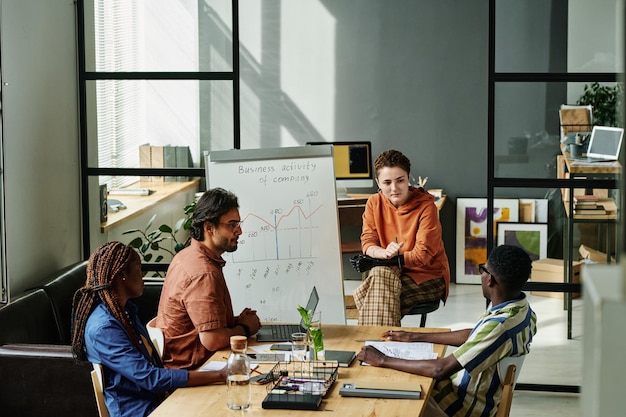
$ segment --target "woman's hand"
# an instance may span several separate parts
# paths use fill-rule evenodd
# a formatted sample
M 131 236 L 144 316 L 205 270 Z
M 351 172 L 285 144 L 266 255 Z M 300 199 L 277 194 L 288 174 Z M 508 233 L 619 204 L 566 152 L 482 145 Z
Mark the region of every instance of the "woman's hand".
M 403 246 L 403 242 L 398 243 L 397 241 L 393 242 L 390 242 L 385 249 L 382 249 L 382 252 L 380 258 L 385 259 L 389 259 L 398 255 L 400 255 L 400 250 Z

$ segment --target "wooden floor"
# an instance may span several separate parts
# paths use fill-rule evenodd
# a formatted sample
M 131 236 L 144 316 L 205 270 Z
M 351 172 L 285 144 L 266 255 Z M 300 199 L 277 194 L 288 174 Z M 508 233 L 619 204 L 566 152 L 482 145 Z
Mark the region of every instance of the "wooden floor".
M 572 327 L 572 339 L 567 340 L 567 315 L 561 299 L 529 295 L 529 301 L 538 318 L 538 331 L 531 346 L 531 352 L 525 362 L 518 381 L 530 384 L 580 385 L 582 380 L 582 323 L 583 299 L 574 300 Z M 456 285 L 452 284 L 447 304 L 428 316 L 426 327 L 446 327 L 454 329 L 472 327 L 486 306 L 479 285 Z M 510 417 L 560 416 L 569 417 L 581 417 L 580 402 L 580 394 L 549 393 L 528 391 L 515 391 Z M 352 292 L 361 281 L 344 281 L 347 307 Z M 403 326 L 419 326 L 419 316 L 407 316 L 402 322 Z M 356 311 L 352 308 L 347 308 L 347 315 L 354 315 Z M 354 319 L 348 318 L 348 324 L 356 324 L 356 315 Z

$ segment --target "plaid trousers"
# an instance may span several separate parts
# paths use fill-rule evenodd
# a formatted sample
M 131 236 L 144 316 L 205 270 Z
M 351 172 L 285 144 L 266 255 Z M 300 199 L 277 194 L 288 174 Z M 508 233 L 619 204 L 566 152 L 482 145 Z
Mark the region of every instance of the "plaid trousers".
M 358 325 L 389 326 L 399 327 L 401 319 L 416 304 L 441 300 L 445 293 L 445 282 L 443 278 L 432 279 L 420 284 L 415 283 L 408 275 L 401 274 L 401 270 L 397 267 L 383 266 L 378 266 L 371 269 L 369 275 L 353 293 L 355 304 L 359 312 Z

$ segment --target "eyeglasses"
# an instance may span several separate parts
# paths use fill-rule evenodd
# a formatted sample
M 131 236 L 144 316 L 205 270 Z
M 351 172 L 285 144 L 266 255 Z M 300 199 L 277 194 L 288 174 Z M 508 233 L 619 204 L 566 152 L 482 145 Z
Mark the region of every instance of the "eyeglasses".
M 220 223 L 218 224 L 223 225 L 230 229 L 232 231 L 236 230 L 237 228 L 241 228 L 243 221 L 232 221 L 230 222 L 224 223 Z
M 478 268 L 480 273 L 482 274 L 485 273 L 489 275 L 495 279 L 495 276 L 490 271 L 485 268 L 485 264 L 479 264 Z

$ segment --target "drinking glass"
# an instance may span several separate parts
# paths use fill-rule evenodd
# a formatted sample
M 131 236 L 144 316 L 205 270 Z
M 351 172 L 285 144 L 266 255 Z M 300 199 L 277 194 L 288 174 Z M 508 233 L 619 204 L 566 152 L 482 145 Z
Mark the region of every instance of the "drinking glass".
M 294 333 L 291 335 L 292 353 L 292 358 L 293 368 L 294 372 L 301 372 L 302 368 L 302 364 L 306 359 L 308 344 L 308 337 L 307 333 Z

